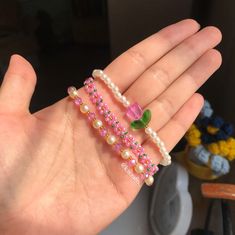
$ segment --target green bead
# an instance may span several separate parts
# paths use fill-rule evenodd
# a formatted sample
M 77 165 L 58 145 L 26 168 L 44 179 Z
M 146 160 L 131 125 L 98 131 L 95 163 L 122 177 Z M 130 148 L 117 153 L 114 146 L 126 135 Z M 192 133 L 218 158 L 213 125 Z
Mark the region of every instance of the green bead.
M 134 129 L 141 129 L 145 127 L 144 123 L 140 120 L 136 120 L 136 121 L 131 122 L 131 128 Z
M 148 125 L 151 120 L 151 111 L 150 110 L 146 110 L 146 112 L 145 110 L 141 119 L 142 121 L 145 125 L 146 127 Z
M 134 129 L 142 129 L 146 127 L 149 123 L 151 120 L 151 112 L 150 110 L 146 110 L 146 112 L 145 110 L 141 118 L 141 119 L 133 121 L 132 123 L 131 121 L 131 128 Z

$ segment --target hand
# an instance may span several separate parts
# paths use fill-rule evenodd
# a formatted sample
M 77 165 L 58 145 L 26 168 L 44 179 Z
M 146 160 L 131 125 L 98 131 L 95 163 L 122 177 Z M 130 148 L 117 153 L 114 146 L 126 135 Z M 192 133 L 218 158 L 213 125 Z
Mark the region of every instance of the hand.
M 94 130 L 68 97 L 65 90 L 66 97 L 51 106 L 32 114 L 29 111 L 30 100 L 36 84 L 36 75 L 30 64 L 18 55 L 13 55 L 9 67 L 1 86 L 0 95 L 0 203 L 0 234 L 79 234 L 83 235 L 96 234 L 109 224 L 128 207 L 138 193 L 140 188 L 127 173 L 122 169 L 120 157 L 112 151 L 102 138 L 98 138 Z M 193 20 L 184 20 L 165 28 L 136 45 L 124 53 L 106 67 L 105 71 L 131 101 L 137 101 L 142 107 L 151 109 L 153 116 L 151 124 L 165 143 L 167 150 L 171 150 L 185 133 L 197 116 L 203 104 L 203 97 L 195 92 L 219 67 L 221 63 L 221 57 L 219 52 L 213 48 L 221 41 L 221 32 L 214 27 L 207 27 L 199 31 L 199 25 Z M 116 114 L 124 111 L 122 107 L 116 103 L 110 94 L 101 82 L 97 82 L 97 86 L 102 91 L 104 98 Z M 135 135 L 155 162 L 159 162 L 160 156 L 151 146 L 145 135 L 137 133 Z M 93 108 L 83 89 L 79 89 L 80 94 L 88 105 Z M 128 126 L 127 121 L 120 115 L 120 120 Z

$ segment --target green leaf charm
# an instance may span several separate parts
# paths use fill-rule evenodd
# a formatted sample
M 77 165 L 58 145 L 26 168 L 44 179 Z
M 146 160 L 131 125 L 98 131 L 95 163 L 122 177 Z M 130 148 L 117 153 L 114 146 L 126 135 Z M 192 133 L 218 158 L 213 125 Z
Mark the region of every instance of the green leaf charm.
M 142 129 L 146 127 L 149 123 L 151 120 L 151 111 L 149 110 L 145 110 L 142 116 L 139 120 L 134 120 L 136 121 L 131 122 L 131 128 L 134 129 Z

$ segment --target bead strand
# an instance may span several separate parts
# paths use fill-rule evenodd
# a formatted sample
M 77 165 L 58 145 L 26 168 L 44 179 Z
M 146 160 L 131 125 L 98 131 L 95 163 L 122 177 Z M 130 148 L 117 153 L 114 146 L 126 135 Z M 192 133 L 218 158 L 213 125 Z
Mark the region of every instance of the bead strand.
M 160 153 L 164 156 L 163 157 L 160 162 L 161 165 L 166 166 L 171 164 L 171 158 L 165 147 L 164 143 L 162 142 L 156 132 L 149 127 L 147 127 L 146 129 L 145 127 L 145 132 L 152 140 L 154 144 L 156 144 L 159 149 Z
M 143 170 L 143 166 L 140 164 L 138 164 L 136 160 L 129 150 L 129 149 L 124 148 L 122 141 L 118 141 L 116 137 L 113 135 L 109 133 L 108 129 L 104 127 L 102 121 L 96 118 L 96 114 L 94 112 L 90 112 L 89 106 L 87 104 L 83 103 L 82 98 L 78 96 L 78 92 L 76 88 L 74 87 L 69 87 L 68 89 L 68 93 L 70 97 L 74 100 L 75 105 L 79 107 L 80 111 L 84 114 L 87 115 L 89 122 L 91 122 L 94 129 L 99 130 L 101 136 L 105 139 L 108 144 L 114 146 L 114 150 L 122 157 L 122 159 L 130 161 L 128 165 L 131 167 L 134 167 L 136 173 L 140 174 Z M 152 186 L 153 181 L 150 177 L 149 179 L 146 179 L 146 184 L 150 186 L 151 184 Z
M 96 108 L 97 108 L 99 113 L 104 116 L 104 120 L 106 121 L 109 126 L 111 126 L 114 133 L 121 138 L 126 147 L 130 147 L 132 153 L 140 160 L 134 164 L 134 161 L 131 159 L 128 164 L 133 167 L 136 172 L 137 173 L 141 174 L 141 178 L 144 180 L 146 184 L 151 185 L 154 180 L 153 176 L 158 170 L 157 165 L 152 163 L 150 158 L 145 154 L 142 146 L 136 141 L 132 135 L 128 134 L 126 128 L 121 125 L 117 118 L 112 113 L 109 109 L 107 104 L 103 102 L 102 96 L 98 93 L 92 78 L 89 78 L 84 82 L 85 86 L 85 90 L 89 95 L 90 99 L 92 103 L 96 104 Z M 125 151 L 126 154 L 129 155 L 129 151 Z M 146 157 L 142 157 L 143 154 Z
M 112 92 L 118 101 L 122 103 L 124 107 L 128 108 L 130 105 L 130 101 L 128 101 L 126 97 L 122 95 L 118 88 L 105 73 L 101 70 L 94 70 L 92 74 L 92 77 L 101 79 L 109 88 Z M 150 127 L 146 126 L 145 129 L 145 133 L 148 134 L 148 135 L 159 150 L 160 154 L 162 155 L 162 159 L 160 160 L 160 164 L 164 166 L 170 165 L 171 163 L 171 157 L 167 151 L 164 144 L 159 137 L 156 132 L 151 129 Z

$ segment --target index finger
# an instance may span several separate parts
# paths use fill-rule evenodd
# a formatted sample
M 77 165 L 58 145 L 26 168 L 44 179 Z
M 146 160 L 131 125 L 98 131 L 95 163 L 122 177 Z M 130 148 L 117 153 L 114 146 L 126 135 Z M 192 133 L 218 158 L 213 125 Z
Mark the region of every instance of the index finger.
M 104 71 L 120 89 L 121 92 L 124 92 L 145 70 L 153 64 L 165 54 L 172 49 L 177 45 L 188 37 L 194 34 L 199 30 L 200 26 L 195 20 L 190 19 L 186 19 L 166 27 L 137 44 L 129 49 L 118 57 L 111 63 L 106 67 Z

